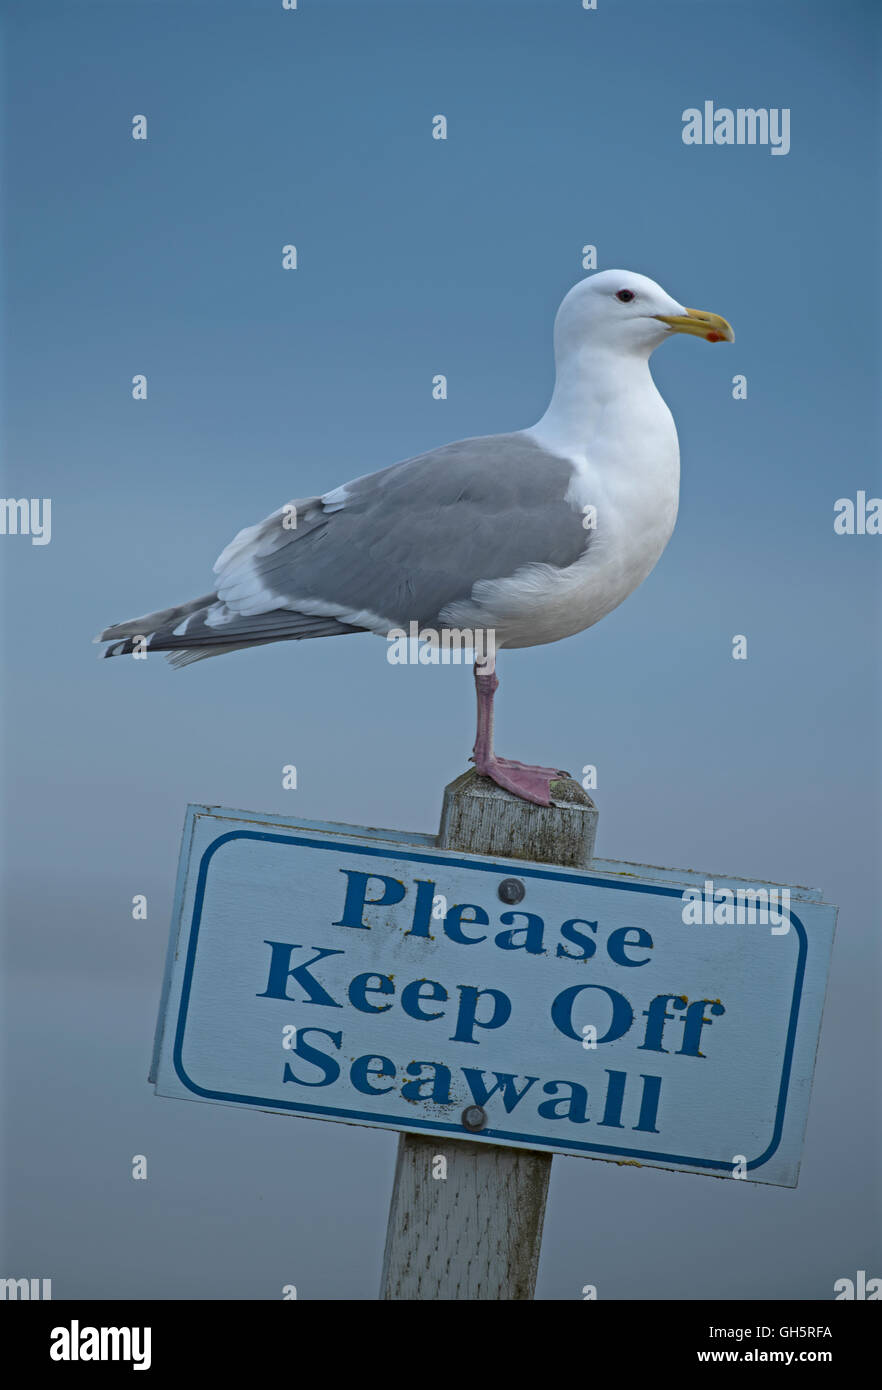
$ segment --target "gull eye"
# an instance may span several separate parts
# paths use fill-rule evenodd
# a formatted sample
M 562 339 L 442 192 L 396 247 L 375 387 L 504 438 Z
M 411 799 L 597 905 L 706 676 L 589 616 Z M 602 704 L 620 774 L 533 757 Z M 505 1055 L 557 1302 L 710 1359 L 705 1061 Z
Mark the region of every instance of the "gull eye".
M 624 303 L 631 302 L 635 297 L 635 293 L 627 289 L 623 289 L 616 293 L 617 300 Z

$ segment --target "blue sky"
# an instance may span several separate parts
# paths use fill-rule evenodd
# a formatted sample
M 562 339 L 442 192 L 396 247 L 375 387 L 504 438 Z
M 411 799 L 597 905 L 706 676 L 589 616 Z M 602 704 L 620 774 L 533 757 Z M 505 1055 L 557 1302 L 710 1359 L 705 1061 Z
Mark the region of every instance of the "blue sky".
M 878 1264 L 879 1179 L 870 1148 L 878 1126 L 879 538 L 833 534 L 833 502 L 860 489 L 879 496 L 879 11 L 869 3 L 601 0 L 593 13 L 574 0 L 423 0 L 282 4 L 39 0 L 1 6 L 4 54 L 3 495 L 52 497 L 52 544 L 0 536 L 5 579 L 3 709 L 7 891 L 8 1272 L 54 1276 L 58 1296 L 269 1297 L 289 1277 L 311 1297 L 374 1298 L 394 1159 L 393 1136 L 347 1128 L 155 1099 L 145 1082 L 181 825 L 187 802 L 211 802 L 316 818 L 434 830 L 444 785 L 465 768 L 473 734 L 473 689 L 466 669 L 389 667 L 382 642 L 366 637 L 268 647 L 172 671 L 162 659 L 101 663 L 90 639 L 103 625 L 206 592 L 214 559 L 234 533 L 282 504 L 454 439 L 523 427 L 542 415 L 552 383 L 551 320 L 590 242 L 599 264 L 646 272 L 684 303 L 725 314 L 737 332 L 732 348 L 676 339 L 653 357 L 653 372 L 679 426 L 683 477 L 678 528 L 656 571 L 619 611 L 579 638 L 502 657 L 496 745 L 507 756 L 598 771 L 600 855 L 817 885 L 841 910 L 801 1181 L 794 1194 L 568 1159 L 556 1160 L 537 1297 L 568 1298 L 593 1281 L 604 1297 L 829 1297 L 835 1279 Z M 718 106 L 790 108 L 792 150 L 683 145 L 681 112 L 710 99 Z M 132 1184 L 127 1167 L 132 1153 L 153 1155 L 150 1182 Z M 148 893 L 148 922 L 130 920 L 134 893 Z M 748 661 L 731 660 L 732 635 L 748 636 Z M 298 270 L 281 270 L 281 247 L 297 244 Z M 299 790 L 282 791 L 281 766 L 294 762 Z M 131 140 L 132 116 L 147 114 L 148 140 Z M 430 138 L 435 113 L 448 116 L 448 140 Z M 130 396 L 135 373 L 148 375 L 147 401 Z M 734 374 L 747 375 L 748 399 L 732 400 Z M 431 398 L 437 372 L 448 376 L 448 400 Z M 309 1203 L 291 1203 L 292 1164 Z

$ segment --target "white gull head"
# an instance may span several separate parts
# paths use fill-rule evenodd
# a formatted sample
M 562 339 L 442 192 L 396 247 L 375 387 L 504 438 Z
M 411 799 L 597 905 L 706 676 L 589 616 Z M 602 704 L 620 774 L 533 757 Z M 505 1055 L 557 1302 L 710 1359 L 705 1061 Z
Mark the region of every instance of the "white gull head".
M 734 341 L 734 335 L 729 324 L 717 315 L 687 308 L 672 297 L 653 280 L 636 272 L 612 269 L 603 271 L 576 283 L 563 299 L 556 317 L 554 334 L 555 354 L 559 364 L 574 354 L 601 353 L 645 360 L 662 341 L 676 331 L 704 337 L 709 341 Z
M 731 325 L 717 314 L 685 307 L 647 276 L 624 270 L 606 270 L 577 282 L 564 298 L 555 319 L 554 340 L 556 374 L 554 392 L 545 414 L 528 432 L 543 446 L 579 460 L 592 445 L 598 428 L 624 445 L 636 435 L 651 435 L 664 428 L 661 417 L 669 414 L 656 390 L 649 371 L 649 357 L 657 346 L 674 333 L 690 334 L 714 342 L 735 340 Z

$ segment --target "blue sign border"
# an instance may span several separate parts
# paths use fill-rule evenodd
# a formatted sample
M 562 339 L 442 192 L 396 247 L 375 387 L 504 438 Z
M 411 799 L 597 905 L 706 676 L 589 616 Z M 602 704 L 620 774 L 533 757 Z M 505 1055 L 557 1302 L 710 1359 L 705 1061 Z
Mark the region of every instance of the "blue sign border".
M 509 873 L 511 866 L 408 851 L 316 839 L 303 836 L 239 830 L 220 835 L 204 851 L 200 861 L 173 1052 L 173 1067 L 184 1087 L 204 1099 L 317 1115 L 401 1127 L 400 1117 L 207 1090 L 189 1079 L 182 1064 L 182 1050 L 209 864 L 215 853 L 225 844 L 236 839 L 249 839 L 384 858 L 486 871 L 497 875 Z M 789 916 L 799 938 L 799 950 L 772 1142 L 760 1156 L 744 1165 L 751 1170 L 761 1166 L 776 1152 L 782 1135 L 807 952 L 807 935 L 802 921 L 791 910 Z M 572 1140 L 566 1142 L 566 1149 L 652 1162 L 665 1162 L 731 1172 L 732 1162 L 602 1145 Z M 682 888 L 630 883 L 612 883 L 607 879 L 518 864 L 518 872 L 522 876 L 682 898 Z M 560 1148 L 558 1140 L 496 1129 L 480 1131 L 481 1140 L 502 1139 L 531 1147 Z M 408 1119 L 406 1128 L 438 1131 L 463 1137 L 462 1127 L 449 1122 Z

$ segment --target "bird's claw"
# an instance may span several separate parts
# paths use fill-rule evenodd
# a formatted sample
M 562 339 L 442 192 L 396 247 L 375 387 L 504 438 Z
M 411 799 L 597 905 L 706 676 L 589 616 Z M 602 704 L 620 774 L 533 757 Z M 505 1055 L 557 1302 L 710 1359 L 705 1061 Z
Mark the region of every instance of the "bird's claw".
M 527 764 L 494 756 L 479 761 L 472 757 L 479 775 L 488 777 L 504 789 L 523 799 L 539 805 L 551 806 L 550 786 L 552 782 L 569 778 L 570 774 L 563 770 Z

